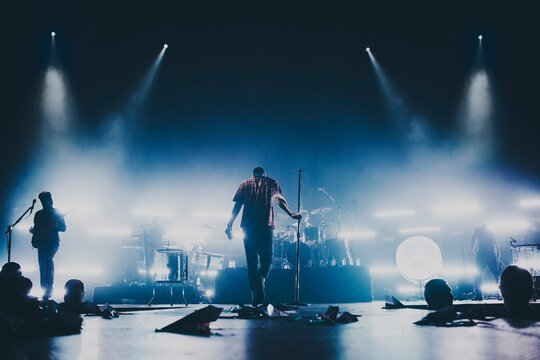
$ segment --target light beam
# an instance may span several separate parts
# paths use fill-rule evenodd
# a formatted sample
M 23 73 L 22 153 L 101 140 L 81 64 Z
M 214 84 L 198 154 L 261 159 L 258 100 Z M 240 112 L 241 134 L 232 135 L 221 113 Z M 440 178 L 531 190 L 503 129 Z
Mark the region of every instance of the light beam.
M 162 62 L 165 53 L 169 45 L 164 44 L 160 52 L 149 70 L 143 79 L 139 87 L 133 95 L 130 103 L 128 106 L 128 111 L 132 118 L 138 116 L 139 111 L 143 105 L 154 82 L 156 77 L 157 72 Z
M 409 126 L 409 112 L 405 103 L 401 96 L 399 96 L 394 86 L 382 69 L 369 47 L 365 49 L 370 59 L 373 68 L 378 80 L 381 89 L 389 108 L 391 117 L 400 131 L 406 131 Z

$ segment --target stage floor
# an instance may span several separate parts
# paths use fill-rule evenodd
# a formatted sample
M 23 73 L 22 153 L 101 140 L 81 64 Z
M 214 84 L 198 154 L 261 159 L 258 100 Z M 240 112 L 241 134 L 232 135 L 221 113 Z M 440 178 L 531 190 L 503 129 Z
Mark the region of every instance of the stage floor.
M 382 309 L 383 302 L 339 304 L 340 310 L 362 315 L 356 323 L 330 325 L 324 324 L 311 324 L 283 319 L 263 319 L 251 320 L 221 318 L 211 324 L 212 335 L 208 337 L 153 332 L 160 328 L 205 305 L 125 312 L 118 319 L 108 320 L 86 315 L 81 334 L 43 339 L 26 339 L 16 346 L 31 359 L 123 359 L 127 360 L 142 359 L 318 359 L 504 359 L 540 359 L 540 323 L 509 323 L 503 319 L 498 319 L 472 327 L 437 328 L 417 326 L 412 323 L 427 314 L 426 310 L 407 309 L 389 310 Z M 304 313 L 326 312 L 328 305 L 316 304 L 304 309 Z M 231 313 L 221 313 L 225 317 L 235 315 Z

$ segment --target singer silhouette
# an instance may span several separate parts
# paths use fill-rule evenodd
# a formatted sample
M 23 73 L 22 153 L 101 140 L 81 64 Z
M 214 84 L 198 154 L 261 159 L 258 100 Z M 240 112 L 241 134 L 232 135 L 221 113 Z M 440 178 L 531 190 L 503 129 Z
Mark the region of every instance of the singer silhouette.
M 66 228 L 65 222 L 63 217 L 53 206 L 53 202 L 51 193 L 47 191 L 43 191 L 37 196 L 41 202 L 43 209 L 36 212 L 34 218 L 34 225 L 30 229 L 32 236 L 32 246 L 38 250 L 38 259 L 40 271 L 40 284 L 44 292 L 43 299 L 46 300 L 50 298 L 52 293 L 54 280 L 54 263 L 53 258 L 58 250 L 60 241 L 58 232 L 64 232 Z
M 225 232 L 230 240 L 232 239 L 232 226 L 242 207 L 244 207 L 241 224 L 244 234 L 244 245 L 245 249 L 249 282 L 252 293 L 252 306 L 264 303 L 265 289 L 265 281 L 271 269 L 272 257 L 272 247 L 274 223 L 273 200 L 292 218 L 298 220 L 302 218 L 301 213 L 293 213 L 282 194 L 281 189 L 277 181 L 267 177 L 263 168 L 258 167 L 253 170 L 253 176 L 240 184 L 233 200 L 235 204 Z M 258 259 L 261 263 L 258 268 Z

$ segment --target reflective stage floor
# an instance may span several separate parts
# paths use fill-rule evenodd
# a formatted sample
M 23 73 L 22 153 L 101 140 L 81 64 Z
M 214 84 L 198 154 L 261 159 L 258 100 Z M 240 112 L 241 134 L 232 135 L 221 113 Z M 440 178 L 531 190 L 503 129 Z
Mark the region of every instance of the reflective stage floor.
M 81 335 L 75 335 L 41 339 L 24 339 L 13 345 L 21 359 L 153 359 L 365 359 L 540 359 L 540 323 L 510 323 L 503 319 L 480 323 L 473 327 L 438 328 L 417 326 L 412 323 L 427 314 L 426 310 L 409 309 L 385 310 L 382 302 L 368 303 L 340 304 L 340 310 L 362 315 L 358 322 L 346 324 L 313 324 L 285 319 L 263 319 L 249 320 L 229 318 L 235 314 L 223 312 L 221 318 L 211 324 L 212 333 L 210 337 L 164 333 L 155 333 L 155 329 L 160 328 L 205 305 L 124 312 L 118 319 L 108 320 L 90 316 L 85 316 Z M 318 304 L 305 308 L 300 312 L 307 314 L 324 313 L 329 305 Z

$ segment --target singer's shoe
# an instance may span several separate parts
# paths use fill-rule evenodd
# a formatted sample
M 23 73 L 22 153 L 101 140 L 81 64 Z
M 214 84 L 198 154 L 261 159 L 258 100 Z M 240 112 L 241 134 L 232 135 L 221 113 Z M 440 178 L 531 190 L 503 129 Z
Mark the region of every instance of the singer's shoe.
M 253 302 L 254 306 L 256 306 L 264 303 L 265 291 L 264 292 L 265 284 L 265 279 L 261 277 L 260 276 L 257 286 L 256 290 L 253 293 Z

